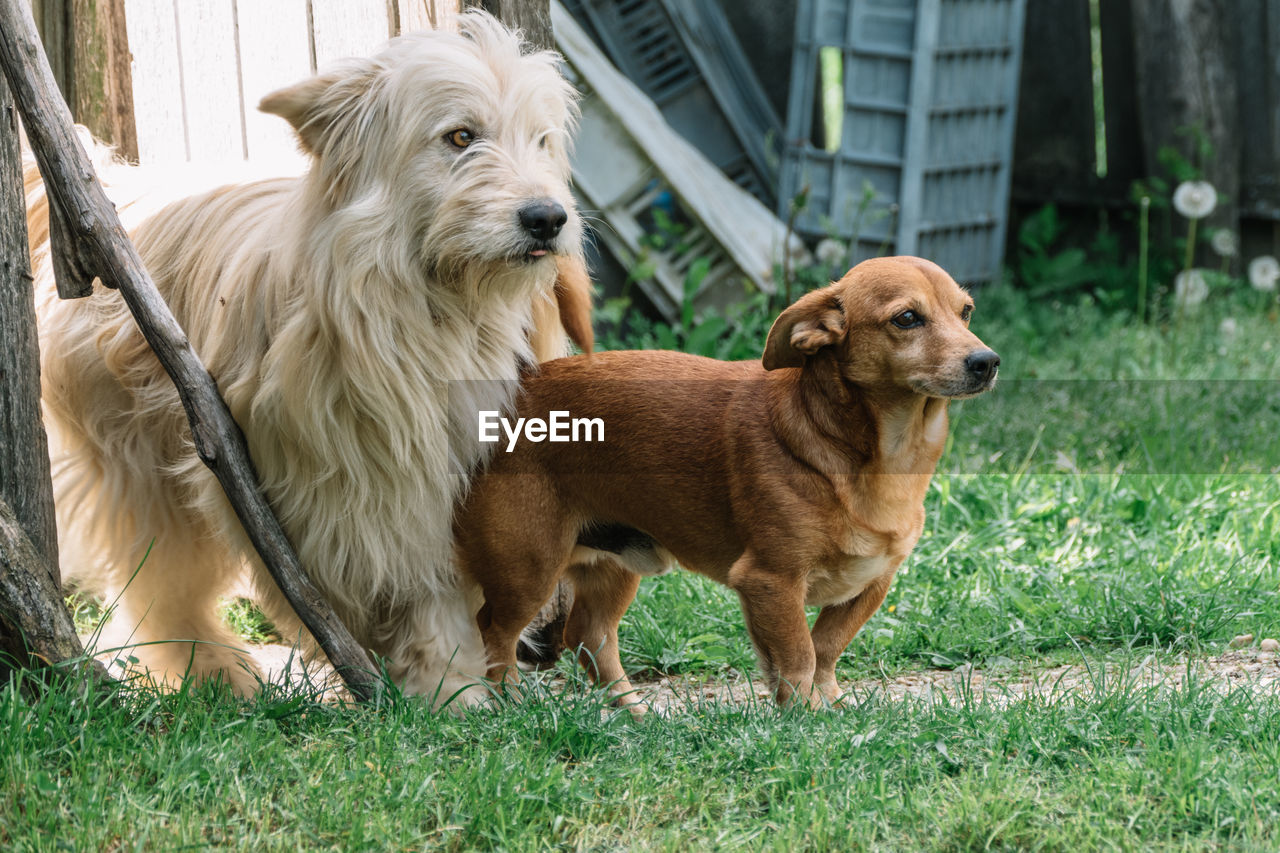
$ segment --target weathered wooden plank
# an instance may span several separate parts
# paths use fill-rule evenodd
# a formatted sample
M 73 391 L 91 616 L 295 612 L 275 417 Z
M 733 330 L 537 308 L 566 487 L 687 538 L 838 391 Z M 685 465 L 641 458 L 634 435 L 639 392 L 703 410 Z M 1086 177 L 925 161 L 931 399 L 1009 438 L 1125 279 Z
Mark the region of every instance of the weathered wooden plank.
M 75 262 L 62 267 L 119 288 L 143 335 L 174 382 L 187 413 L 197 454 L 219 480 L 255 548 L 303 623 L 317 640 L 353 694 L 362 700 L 372 698 L 378 683 L 365 654 L 306 575 L 257 484 L 244 438 L 204 367 L 146 271 L 75 136 L 69 111 L 59 96 L 25 0 L 0 0 L 0 63 L 11 88 L 50 197 L 58 199 L 57 209 L 64 214 L 60 239 L 51 250 L 56 254 L 75 253 Z
M 1238 0 L 1237 35 L 1239 47 L 1235 69 L 1240 85 L 1240 137 L 1247 142 L 1242 146 L 1241 199 L 1242 215 L 1280 221 L 1280 0 Z
M 73 43 L 69 34 L 71 27 L 68 13 L 70 9 L 66 0 L 32 0 L 31 4 L 34 17 L 56 82 L 65 99 L 70 100 L 70 67 L 71 57 L 67 50 Z
M 538 48 L 553 50 L 555 46 L 551 21 L 550 0 L 463 0 L 463 8 L 480 8 L 492 14 L 508 26 L 521 31 L 525 41 Z
M 388 10 L 384 0 L 311 0 L 311 8 L 316 64 L 320 68 L 336 59 L 370 54 L 388 39 L 390 31 Z
M 130 60 L 125 18 L 125 0 L 34 0 L 32 7 L 56 81 L 77 122 L 84 124 L 98 137 L 115 145 L 124 156 L 136 160 L 138 155 L 136 132 L 134 126 Z
M 242 105 L 237 81 L 236 48 L 232 0 L 207 0 L 195 3 L 174 0 L 178 45 L 181 66 L 190 160 L 201 162 L 243 160 L 246 156 Z
M 69 100 L 73 116 L 100 138 L 110 142 L 127 158 L 136 160 L 138 156 L 136 131 L 134 125 L 130 59 L 125 16 L 124 0 L 71 0 L 70 11 L 74 44 L 71 50 L 71 96 Z
M 1058 3 L 1029 3 L 1027 7 L 1013 163 L 1013 192 L 1016 198 L 1030 197 L 1059 201 L 1073 192 L 1083 192 L 1096 183 L 1092 69 L 1091 62 L 1089 0 L 1074 0 Z
M 139 161 L 147 164 L 182 162 L 190 159 L 184 104 L 181 66 L 179 60 L 174 0 L 126 0 L 126 20 L 130 49 L 133 55 L 133 89 L 135 124 L 137 129 Z
M 249 159 L 274 159 L 292 154 L 296 150 L 295 135 L 288 124 L 277 116 L 261 113 L 257 107 L 263 96 L 310 75 L 310 53 L 307 23 L 306 0 L 238 0 L 236 7 L 240 67 L 245 109 L 244 117 Z
M 418 30 L 436 29 L 457 30 L 456 20 L 460 5 L 459 0 L 391 0 L 398 13 L 399 32 L 410 32 Z
M 1219 191 L 1219 204 L 1209 223 L 1238 229 L 1237 206 L 1239 201 L 1241 149 L 1235 57 L 1234 0 L 1132 0 L 1139 105 L 1141 109 L 1142 143 L 1148 169 L 1154 171 L 1160 148 L 1170 146 L 1180 151 Z M 1197 150 L 1194 138 L 1182 131 L 1189 127 L 1200 128 L 1211 151 L 1206 155 Z

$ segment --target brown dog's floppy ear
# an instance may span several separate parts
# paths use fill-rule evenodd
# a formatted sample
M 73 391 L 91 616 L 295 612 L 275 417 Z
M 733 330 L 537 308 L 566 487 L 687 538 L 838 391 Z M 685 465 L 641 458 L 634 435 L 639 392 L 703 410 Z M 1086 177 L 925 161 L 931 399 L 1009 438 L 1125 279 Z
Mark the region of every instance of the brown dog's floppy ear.
M 809 293 L 782 312 L 772 326 L 768 335 L 762 361 L 764 368 L 770 370 L 787 367 L 802 367 L 806 359 L 823 347 L 837 342 L 845 330 L 845 317 L 836 286 L 832 285 Z
M 323 152 L 325 140 L 334 124 L 353 113 L 360 98 L 372 85 L 378 67 L 372 60 L 348 60 L 343 65 L 266 95 L 259 104 L 259 109 L 263 112 L 277 115 L 285 119 L 293 126 L 305 151 L 316 156 Z
M 558 255 L 556 259 L 558 273 L 555 285 L 555 295 L 561 324 L 570 338 L 583 353 L 592 354 L 594 345 L 594 334 L 591 322 L 592 285 L 584 260 L 577 255 Z

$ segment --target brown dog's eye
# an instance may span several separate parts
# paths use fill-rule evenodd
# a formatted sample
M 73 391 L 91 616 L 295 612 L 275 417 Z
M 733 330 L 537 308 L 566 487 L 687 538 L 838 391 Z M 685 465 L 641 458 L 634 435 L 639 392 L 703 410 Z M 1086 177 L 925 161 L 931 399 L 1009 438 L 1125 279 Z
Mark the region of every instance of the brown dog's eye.
M 973 310 L 973 306 L 967 305 L 961 310 L 961 318 L 963 322 L 968 322 L 971 316 Z
M 909 310 L 901 313 L 893 317 L 890 321 L 896 326 L 903 329 L 913 328 L 924 325 L 924 318 L 915 312 Z
M 475 136 L 473 132 L 466 128 L 458 128 L 445 135 L 444 139 L 450 144 L 459 149 L 464 149 L 471 145 L 475 140 Z

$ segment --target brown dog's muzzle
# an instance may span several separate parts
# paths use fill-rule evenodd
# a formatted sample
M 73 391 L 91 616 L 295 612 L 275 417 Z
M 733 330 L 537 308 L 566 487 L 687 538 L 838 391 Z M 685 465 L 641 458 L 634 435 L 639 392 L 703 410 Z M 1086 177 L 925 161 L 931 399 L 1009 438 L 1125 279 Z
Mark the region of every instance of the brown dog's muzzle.
M 970 353 L 965 359 L 964 366 L 969 382 L 969 389 L 967 393 L 976 394 L 989 390 L 993 386 L 997 376 L 1000 359 L 999 354 L 988 348 L 983 348 Z

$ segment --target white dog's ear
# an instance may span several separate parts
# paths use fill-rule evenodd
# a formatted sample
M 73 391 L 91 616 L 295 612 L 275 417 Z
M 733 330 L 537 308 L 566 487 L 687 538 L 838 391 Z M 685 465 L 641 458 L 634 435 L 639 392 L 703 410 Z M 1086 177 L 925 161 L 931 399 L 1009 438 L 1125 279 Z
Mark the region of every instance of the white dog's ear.
M 345 118 L 350 118 L 373 84 L 379 66 L 370 60 L 352 60 L 344 65 L 266 95 L 259 104 L 259 110 L 285 118 L 294 128 L 304 149 L 311 154 L 321 155 L 333 125 Z
M 823 347 L 836 343 L 845 332 L 846 319 L 837 291 L 837 286 L 833 285 L 809 293 L 782 312 L 772 326 L 768 335 L 762 361 L 764 368 L 770 370 L 787 367 L 802 367 L 807 359 Z

